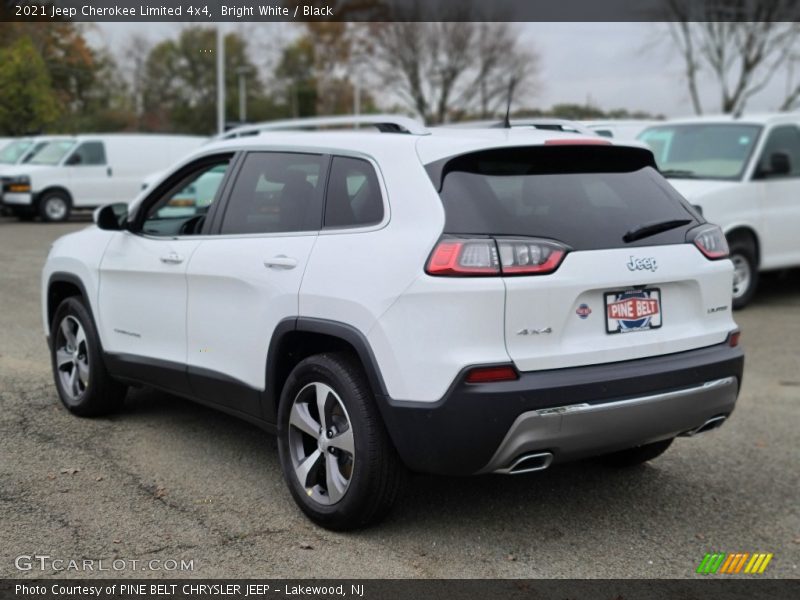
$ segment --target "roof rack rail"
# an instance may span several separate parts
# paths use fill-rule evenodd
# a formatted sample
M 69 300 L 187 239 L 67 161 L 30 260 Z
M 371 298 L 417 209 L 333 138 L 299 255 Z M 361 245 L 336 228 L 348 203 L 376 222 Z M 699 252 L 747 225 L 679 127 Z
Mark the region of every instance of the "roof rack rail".
M 226 138 L 255 134 L 268 131 L 299 131 L 352 126 L 356 128 L 361 125 L 367 125 L 375 128 L 382 133 L 399 133 L 417 135 L 427 135 L 431 132 L 420 122 L 409 117 L 396 115 L 378 114 L 379 115 L 341 116 L 331 116 L 278 120 L 241 126 L 225 132 L 221 137 Z

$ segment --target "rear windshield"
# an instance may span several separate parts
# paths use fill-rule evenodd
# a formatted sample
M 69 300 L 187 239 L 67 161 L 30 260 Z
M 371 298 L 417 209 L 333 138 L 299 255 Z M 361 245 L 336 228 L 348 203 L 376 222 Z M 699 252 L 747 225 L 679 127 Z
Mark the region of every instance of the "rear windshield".
M 627 148 L 594 146 L 538 147 L 490 150 L 456 157 L 444 163 L 427 166 L 435 185 L 441 179 L 440 193 L 446 214 L 445 233 L 460 235 L 532 236 L 558 240 L 577 250 L 601 249 L 677 243 L 684 243 L 687 230 L 701 222 L 701 218 L 655 169 L 651 154 L 645 150 Z M 674 221 L 686 221 L 669 229 L 626 242 L 622 237 L 645 226 Z

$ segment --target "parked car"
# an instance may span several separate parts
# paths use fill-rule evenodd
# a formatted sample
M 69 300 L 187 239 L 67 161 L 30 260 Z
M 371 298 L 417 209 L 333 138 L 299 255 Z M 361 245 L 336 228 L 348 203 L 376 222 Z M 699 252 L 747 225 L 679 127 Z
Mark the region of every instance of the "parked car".
M 109 205 L 95 211 L 96 226 L 58 239 L 43 269 L 42 313 L 58 395 L 69 411 L 82 416 L 102 415 L 121 406 L 128 384 L 145 384 L 219 408 L 277 434 L 283 475 L 298 506 L 316 523 L 334 529 L 350 529 L 376 523 L 391 509 L 405 470 L 455 475 L 525 473 L 596 454 L 621 467 L 651 460 L 665 451 L 676 437 L 717 428 L 734 410 L 744 361 L 730 307 L 731 266 L 724 237 L 661 178 L 648 148 L 553 132 L 483 130 L 449 135 L 398 119 L 406 133 L 272 133 L 207 144 L 129 204 Z M 213 201 L 176 214 L 172 203 L 203 179 L 215 188 Z
M 800 224 L 800 113 L 767 115 L 702 117 L 672 121 L 646 130 L 638 137 L 652 148 L 661 172 L 683 196 L 702 211 L 706 219 L 721 226 L 728 240 L 735 269 L 733 285 L 733 308 L 742 308 L 751 301 L 756 291 L 760 272 L 800 266 L 800 243 L 797 236 Z
M 20 218 L 31 218 L 38 214 L 44 221 L 65 221 L 73 209 L 92 208 L 111 202 L 126 201 L 134 197 L 140 188 L 142 178 L 152 171 L 172 164 L 201 145 L 205 138 L 189 136 L 127 134 L 108 135 L 83 135 L 58 139 L 50 142 L 25 164 L 3 170 L 0 174 L 3 188 L 2 203 Z
M 610 119 L 601 121 L 582 121 L 581 124 L 598 135 L 605 137 L 623 140 L 635 140 L 642 131 L 649 127 L 663 123 L 663 121 L 652 120 L 616 119 Z

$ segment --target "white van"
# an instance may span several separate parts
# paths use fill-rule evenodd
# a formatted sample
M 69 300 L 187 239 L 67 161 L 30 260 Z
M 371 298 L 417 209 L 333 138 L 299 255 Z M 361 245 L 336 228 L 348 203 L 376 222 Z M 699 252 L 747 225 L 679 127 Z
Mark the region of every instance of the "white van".
M 661 172 L 684 197 L 701 210 L 706 220 L 721 226 L 727 237 L 735 270 L 733 288 L 733 308 L 741 308 L 751 300 L 756 290 L 759 272 L 800 266 L 800 112 L 764 115 L 701 117 L 671 121 L 646 129 L 637 137 L 652 148 Z
M 140 188 L 142 178 L 153 171 L 166 168 L 202 144 L 206 138 L 194 136 L 131 134 L 100 134 L 66 137 L 50 142 L 25 164 L 0 171 L 3 192 L 2 203 L 21 219 L 31 218 L 37 214 L 45 221 L 63 221 L 68 218 L 72 209 L 92 208 L 111 202 L 127 202 L 135 196 Z

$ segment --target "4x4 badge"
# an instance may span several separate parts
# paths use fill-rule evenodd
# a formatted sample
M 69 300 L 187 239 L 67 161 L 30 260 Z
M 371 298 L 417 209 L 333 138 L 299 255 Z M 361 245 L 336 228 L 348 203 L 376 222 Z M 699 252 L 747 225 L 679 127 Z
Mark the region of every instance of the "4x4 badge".
M 533 329 L 521 329 L 515 334 L 520 335 L 533 335 L 548 334 L 552 333 L 552 327 L 545 327 L 547 328 Z

